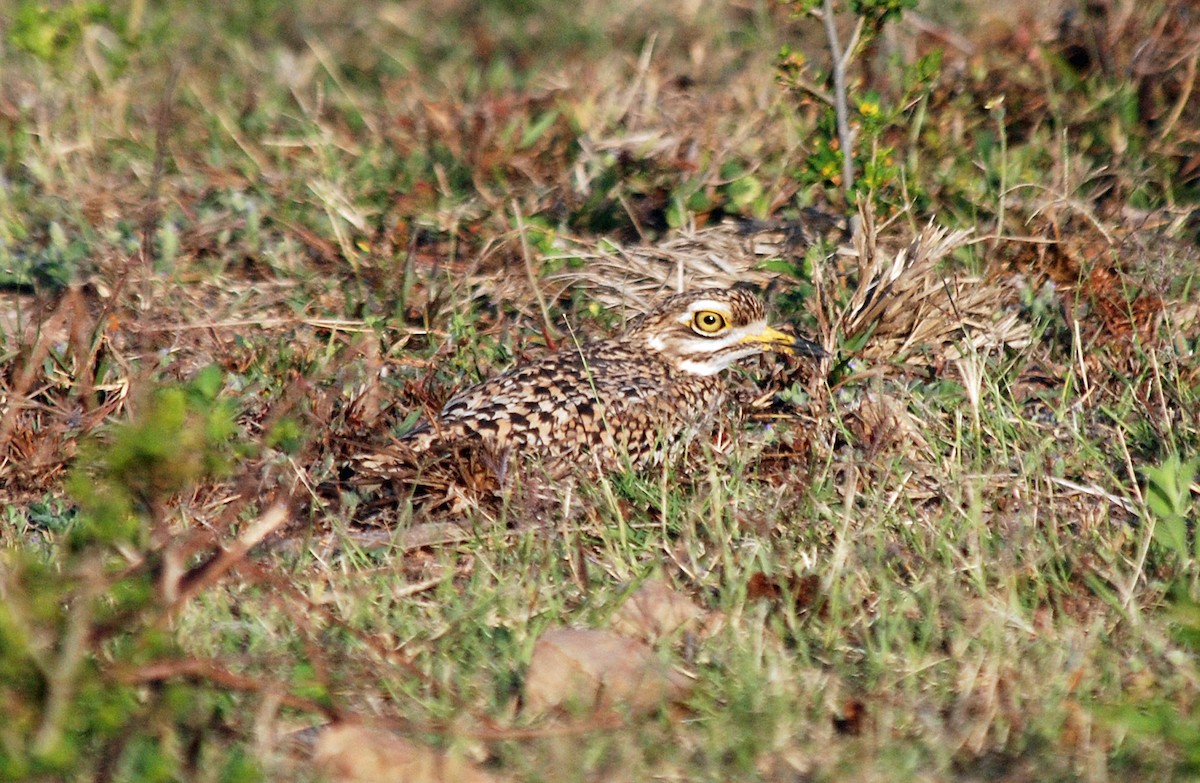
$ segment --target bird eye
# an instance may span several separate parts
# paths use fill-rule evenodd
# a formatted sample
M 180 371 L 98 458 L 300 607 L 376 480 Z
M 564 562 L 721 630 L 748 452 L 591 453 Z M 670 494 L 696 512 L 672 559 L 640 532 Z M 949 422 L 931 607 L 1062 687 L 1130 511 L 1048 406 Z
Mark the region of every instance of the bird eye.
M 727 324 L 726 318 L 720 313 L 713 311 L 699 311 L 694 315 L 692 325 L 694 330 L 703 335 L 712 335 L 721 331 L 726 328 Z

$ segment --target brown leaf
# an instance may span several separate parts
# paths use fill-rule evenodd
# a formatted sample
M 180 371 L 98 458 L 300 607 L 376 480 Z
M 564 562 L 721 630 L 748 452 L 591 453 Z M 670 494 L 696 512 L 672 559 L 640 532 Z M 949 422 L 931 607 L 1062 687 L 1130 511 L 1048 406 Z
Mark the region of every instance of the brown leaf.
M 759 571 L 752 574 L 747 584 L 747 599 L 751 601 L 765 599 L 772 601 L 778 601 L 782 596 L 782 591 L 777 581 L 763 572 Z
M 618 611 L 613 623 L 613 630 L 620 634 L 637 638 L 652 644 L 665 637 L 669 637 L 682 630 L 696 630 L 704 620 L 705 612 L 688 597 L 674 590 L 662 580 L 652 579 L 645 582 L 630 595 Z
M 853 736 L 857 736 L 862 733 L 864 720 L 866 716 L 866 710 L 863 702 L 853 698 L 847 700 L 844 704 L 840 715 L 834 715 L 832 719 L 833 727 L 838 733 Z
M 321 734 L 314 750 L 314 761 L 320 771 L 331 780 L 341 783 L 490 783 L 501 780 L 461 758 L 418 744 L 383 731 L 355 725 L 333 725 Z
M 821 580 L 819 576 L 811 573 L 800 575 L 789 574 L 774 576 L 761 572 L 757 572 L 750 576 L 747 586 L 747 600 L 766 600 L 774 604 L 789 599 L 797 612 L 819 608 L 822 618 L 827 611 L 821 589 Z
M 533 714 L 568 707 L 581 710 L 602 711 L 616 710 L 637 713 L 651 712 L 667 702 L 682 700 L 691 689 L 691 680 L 664 665 L 647 644 L 614 633 L 594 630 L 549 629 L 536 641 L 524 688 L 524 707 Z

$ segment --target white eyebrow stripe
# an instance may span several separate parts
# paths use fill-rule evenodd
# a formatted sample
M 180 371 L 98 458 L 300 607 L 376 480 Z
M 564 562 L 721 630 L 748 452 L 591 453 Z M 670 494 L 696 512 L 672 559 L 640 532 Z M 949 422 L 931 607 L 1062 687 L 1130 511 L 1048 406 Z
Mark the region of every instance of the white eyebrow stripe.
M 700 311 L 709 310 L 718 312 L 728 317 L 731 313 L 728 303 L 712 300 L 704 299 L 693 302 L 689 308 L 689 313 L 695 313 Z
M 686 312 L 681 315 L 677 320 L 680 324 L 690 324 L 696 313 L 704 311 L 711 311 L 716 312 L 723 316 L 728 322 L 732 322 L 732 313 L 731 309 L 727 303 L 714 300 L 702 299 L 692 303 Z

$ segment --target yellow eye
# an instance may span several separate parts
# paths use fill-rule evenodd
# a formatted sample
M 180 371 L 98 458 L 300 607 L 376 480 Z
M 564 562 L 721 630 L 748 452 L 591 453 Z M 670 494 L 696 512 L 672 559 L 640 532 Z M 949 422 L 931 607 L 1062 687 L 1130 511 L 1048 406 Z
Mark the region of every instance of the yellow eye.
M 713 311 L 706 310 L 697 312 L 693 317 L 692 326 L 694 330 L 703 335 L 712 335 L 724 330 L 727 326 L 727 320 L 723 314 Z

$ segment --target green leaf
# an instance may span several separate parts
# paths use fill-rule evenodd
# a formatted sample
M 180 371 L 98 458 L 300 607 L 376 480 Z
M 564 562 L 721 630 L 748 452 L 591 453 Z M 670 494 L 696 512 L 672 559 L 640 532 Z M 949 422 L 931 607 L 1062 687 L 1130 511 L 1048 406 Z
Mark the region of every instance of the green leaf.
M 757 268 L 762 270 L 779 274 L 784 274 L 798 276 L 795 264 L 786 260 L 777 258 L 772 258 L 759 263 Z
M 523 133 L 518 146 L 519 150 L 524 150 L 530 147 L 535 143 L 548 131 L 558 118 L 559 114 L 558 110 L 550 110 L 539 117 Z
M 756 177 L 749 175 L 740 178 L 732 182 L 727 186 L 726 191 L 730 202 L 739 209 L 743 209 L 749 206 L 763 194 L 763 186 Z
M 303 442 L 303 428 L 295 419 L 285 418 L 275 424 L 266 436 L 266 442 L 269 447 L 277 449 L 289 455 L 295 455 L 299 450 Z
M 1145 496 L 1147 507 L 1155 522 L 1154 539 L 1183 559 L 1190 555 L 1187 541 L 1189 516 L 1192 508 L 1191 486 L 1196 470 L 1196 461 L 1183 462 L 1178 454 L 1170 454 L 1160 466 L 1151 466 L 1144 469 L 1147 482 Z M 1191 554 L 1200 557 L 1200 539 Z
M 685 225 L 687 221 L 688 212 L 681 198 L 676 194 L 674 194 L 666 211 L 666 218 L 668 225 L 672 228 L 679 228 Z
M 190 384 L 190 388 L 196 392 L 202 400 L 211 402 L 216 399 L 223 386 L 223 372 L 218 365 L 208 365 L 197 374 Z
M 1181 557 L 1187 557 L 1187 534 L 1186 525 L 1183 519 L 1179 517 L 1157 518 L 1153 532 L 1154 540 Z

